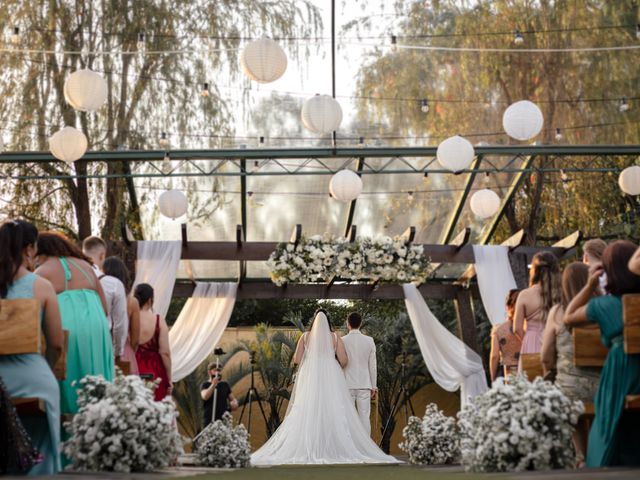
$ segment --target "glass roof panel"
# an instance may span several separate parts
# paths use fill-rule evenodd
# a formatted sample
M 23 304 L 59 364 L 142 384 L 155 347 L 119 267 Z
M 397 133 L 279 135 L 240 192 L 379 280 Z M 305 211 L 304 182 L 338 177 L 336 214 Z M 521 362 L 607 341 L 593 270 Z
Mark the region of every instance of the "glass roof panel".
M 262 172 L 282 172 L 284 167 L 290 170 L 297 169 L 297 175 L 247 176 L 247 241 L 288 241 L 295 225 L 301 223 L 304 235 L 322 234 L 326 232 L 337 235 L 344 235 L 349 211 L 349 204 L 343 204 L 329 197 L 329 186 L 331 175 L 320 175 L 316 173 L 327 170 L 317 160 L 293 159 L 254 165 Z M 356 168 L 356 160 L 346 159 L 326 159 L 321 162 L 332 168 Z
M 401 234 L 410 226 L 416 226 L 416 242 L 425 243 L 438 243 L 443 235 L 443 231 L 458 200 L 462 194 L 468 174 L 455 175 L 431 173 L 427 178 L 421 173 L 414 173 L 399 174 L 384 173 L 364 176 L 364 185 L 363 192 L 357 201 L 353 223 L 357 225 L 359 234 L 368 236 L 395 235 Z M 416 168 L 422 168 L 433 160 L 428 158 L 391 159 L 367 159 L 367 165 L 385 166 L 386 171 L 396 168 L 406 170 L 407 165 L 402 162 L 408 161 Z M 440 168 L 437 164 L 433 163 L 433 168 Z

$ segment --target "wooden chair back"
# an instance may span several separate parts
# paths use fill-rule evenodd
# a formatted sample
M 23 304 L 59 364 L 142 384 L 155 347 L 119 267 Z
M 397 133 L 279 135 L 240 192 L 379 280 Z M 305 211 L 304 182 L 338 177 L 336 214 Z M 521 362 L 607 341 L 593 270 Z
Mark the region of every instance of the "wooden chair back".
M 14 299 L 8 300 L 4 299 L 0 301 L 0 355 L 11 355 L 31 353 L 39 353 L 41 348 L 41 313 L 40 302 L 35 299 Z
M 67 358 L 69 338 L 69 330 L 63 330 L 63 347 L 62 352 L 55 364 L 53 368 L 53 372 L 57 380 L 61 381 L 66 379 L 67 367 Z
M 628 294 L 622 296 L 623 308 L 624 331 L 623 335 L 624 339 L 624 349 L 627 354 L 640 354 L 640 294 Z
M 119 360 L 117 361 L 116 362 L 116 366 L 121 370 L 123 375 L 126 375 L 124 376 L 130 375 L 131 369 L 130 365 L 132 364 L 129 361 Z
M 522 354 L 520 358 L 522 365 L 522 370 L 527 376 L 530 381 L 532 381 L 537 377 L 543 377 L 543 371 L 541 358 L 539 353 L 535 353 L 533 354 Z
M 606 359 L 609 350 L 602 344 L 601 337 L 601 332 L 599 328 L 589 328 L 579 327 L 573 328 L 572 332 L 574 359 L 574 365 L 577 367 L 602 367 Z

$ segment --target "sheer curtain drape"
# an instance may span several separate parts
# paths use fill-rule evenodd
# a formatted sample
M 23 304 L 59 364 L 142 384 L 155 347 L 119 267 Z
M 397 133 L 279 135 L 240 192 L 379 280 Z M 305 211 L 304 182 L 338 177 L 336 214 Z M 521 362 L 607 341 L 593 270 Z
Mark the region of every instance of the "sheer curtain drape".
M 228 323 L 234 307 L 237 293 L 237 283 L 203 283 L 197 282 L 192 298 L 188 299 L 175 323 L 169 332 L 169 341 L 172 358 L 172 377 L 174 382 L 181 380 L 195 370 L 198 365 L 204 361 L 213 350 L 223 333 Z
M 181 241 L 137 241 L 137 248 L 136 273 L 134 287 L 141 283 L 149 283 L 154 289 L 154 311 L 166 318 L 166 316 L 171 300 L 181 254 Z
M 483 393 L 488 389 L 485 372 L 480 356 L 444 327 L 432 313 L 415 285 L 406 283 L 403 287 L 406 307 L 424 360 L 431 375 L 439 386 L 448 391 L 461 390 L 461 402 L 463 407 L 468 399 Z
M 517 288 L 509 260 L 507 246 L 479 245 L 473 245 L 475 260 L 475 266 L 480 294 L 486 312 L 492 324 L 497 325 L 503 323 L 506 319 L 505 300 L 509 290 Z

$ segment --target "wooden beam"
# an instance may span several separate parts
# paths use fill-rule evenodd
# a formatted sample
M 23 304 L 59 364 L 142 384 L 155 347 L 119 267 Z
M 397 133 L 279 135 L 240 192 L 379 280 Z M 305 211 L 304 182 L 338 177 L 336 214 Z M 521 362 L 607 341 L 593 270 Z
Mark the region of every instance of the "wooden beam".
M 582 241 L 583 236 L 582 231 L 578 230 L 576 231 L 553 244 L 553 247 L 564 248 L 565 252 L 561 258 L 563 259 L 572 256 L 576 253 L 577 249 L 577 245 Z
M 290 239 L 290 243 L 291 243 L 297 246 L 301 238 L 302 234 L 302 225 L 300 224 L 296 224 L 292 232 Z
M 476 175 L 476 170 L 480 167 L 482 160 L 482 155 L 477 155 L 470 167 L 472 171 L 468 175 L 464 189 L 449 219 L 449 221 L 444 231 L 445 233 L 442 243 L 446 244 L 451 243 L 451 238 L 457 226 L 458 221 L 464 208 L 464 206 L 472 188 Z
M 236 227 L 236 248 L 238 249 L 242 249 L 243 245 L 243 230 L 242 225 L 238 224 Z
M 181 225 L 181 232 L 182 244 L 183 248 L 187 248 L 188 244 L 187 224 L 185 223 L 184 223 L 182 224 Z
M 455 236 L 448 244 L 454 246 L 459 250 L 463 247 L 468 244 L 470 238 L 471 230 L 469 227 L 466 227 Z M 429 276 L 433 276 L 437 270 L 444 264 L 440 263 L 432 263 L 429 268 Z
M 269 281 L 257 282 L 246 280 L 238 291 L 237 300 L 250 299 L 343 299 L 404 299 L 404 293 L 401 285 L 379 284 L 375 290 L 366 284 L 334 284 L 329 288 L 324 284 L 289 284 L 285 287 L 279 287 Z M 420 286 L 419 291 L 426 298 L 445 298 L 452 299 L 456 298 L 456 293 L 463 288 L 454 284 L 432 283 Z M 191 297 L 195 285 L 186 282 L 176 282 L 173 292 L 174 297 Z M 475 286 L 465 291 L 476 297 L 479 295 Z
M 236 244 L 238 250 L 242 249 L 244 241 L 244 229 L 242 225 L 237 225 L 236 232 Z M 243 281 L 246 276 L 246 261 L 240 259 L 238 269 L 238 285 L 242 284 Z
M 355 242 L 357 235 L 357 226 L 355 225 L 351 225 L 349 230 L 347 234 L 347 238 L 350 243 L 351 243 Z
M 357 199 L 355 199 L 350 202 L 346 225 L 345 230 L 345 236 L 347 236 L 349 231 L 350 231 L 354 216 L 355 216 L 355 212 L 357 201 Z M 356 168 L 356 172 L 360 177 L 365 163 L 365 158 L 360 155 Z

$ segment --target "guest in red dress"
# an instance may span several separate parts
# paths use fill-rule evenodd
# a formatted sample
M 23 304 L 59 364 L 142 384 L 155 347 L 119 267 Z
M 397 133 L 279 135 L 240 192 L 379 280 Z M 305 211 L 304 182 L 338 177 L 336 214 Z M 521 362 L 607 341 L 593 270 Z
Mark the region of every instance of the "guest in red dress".
M 168 339 L 168 328 L 164 319 L 160 315 L 153 313 L 154 290 L 149 284 L 140 284 L 135 288 L 134 295 L 140 306 L 140 324 L 139 345 L 135 355 L 140 376 L 147 374 L 153 375 L 153 380 L 160 379 L 160 383 L 155 391 L 155 400 L 159 401 L 171 394 L 171 357 Z

